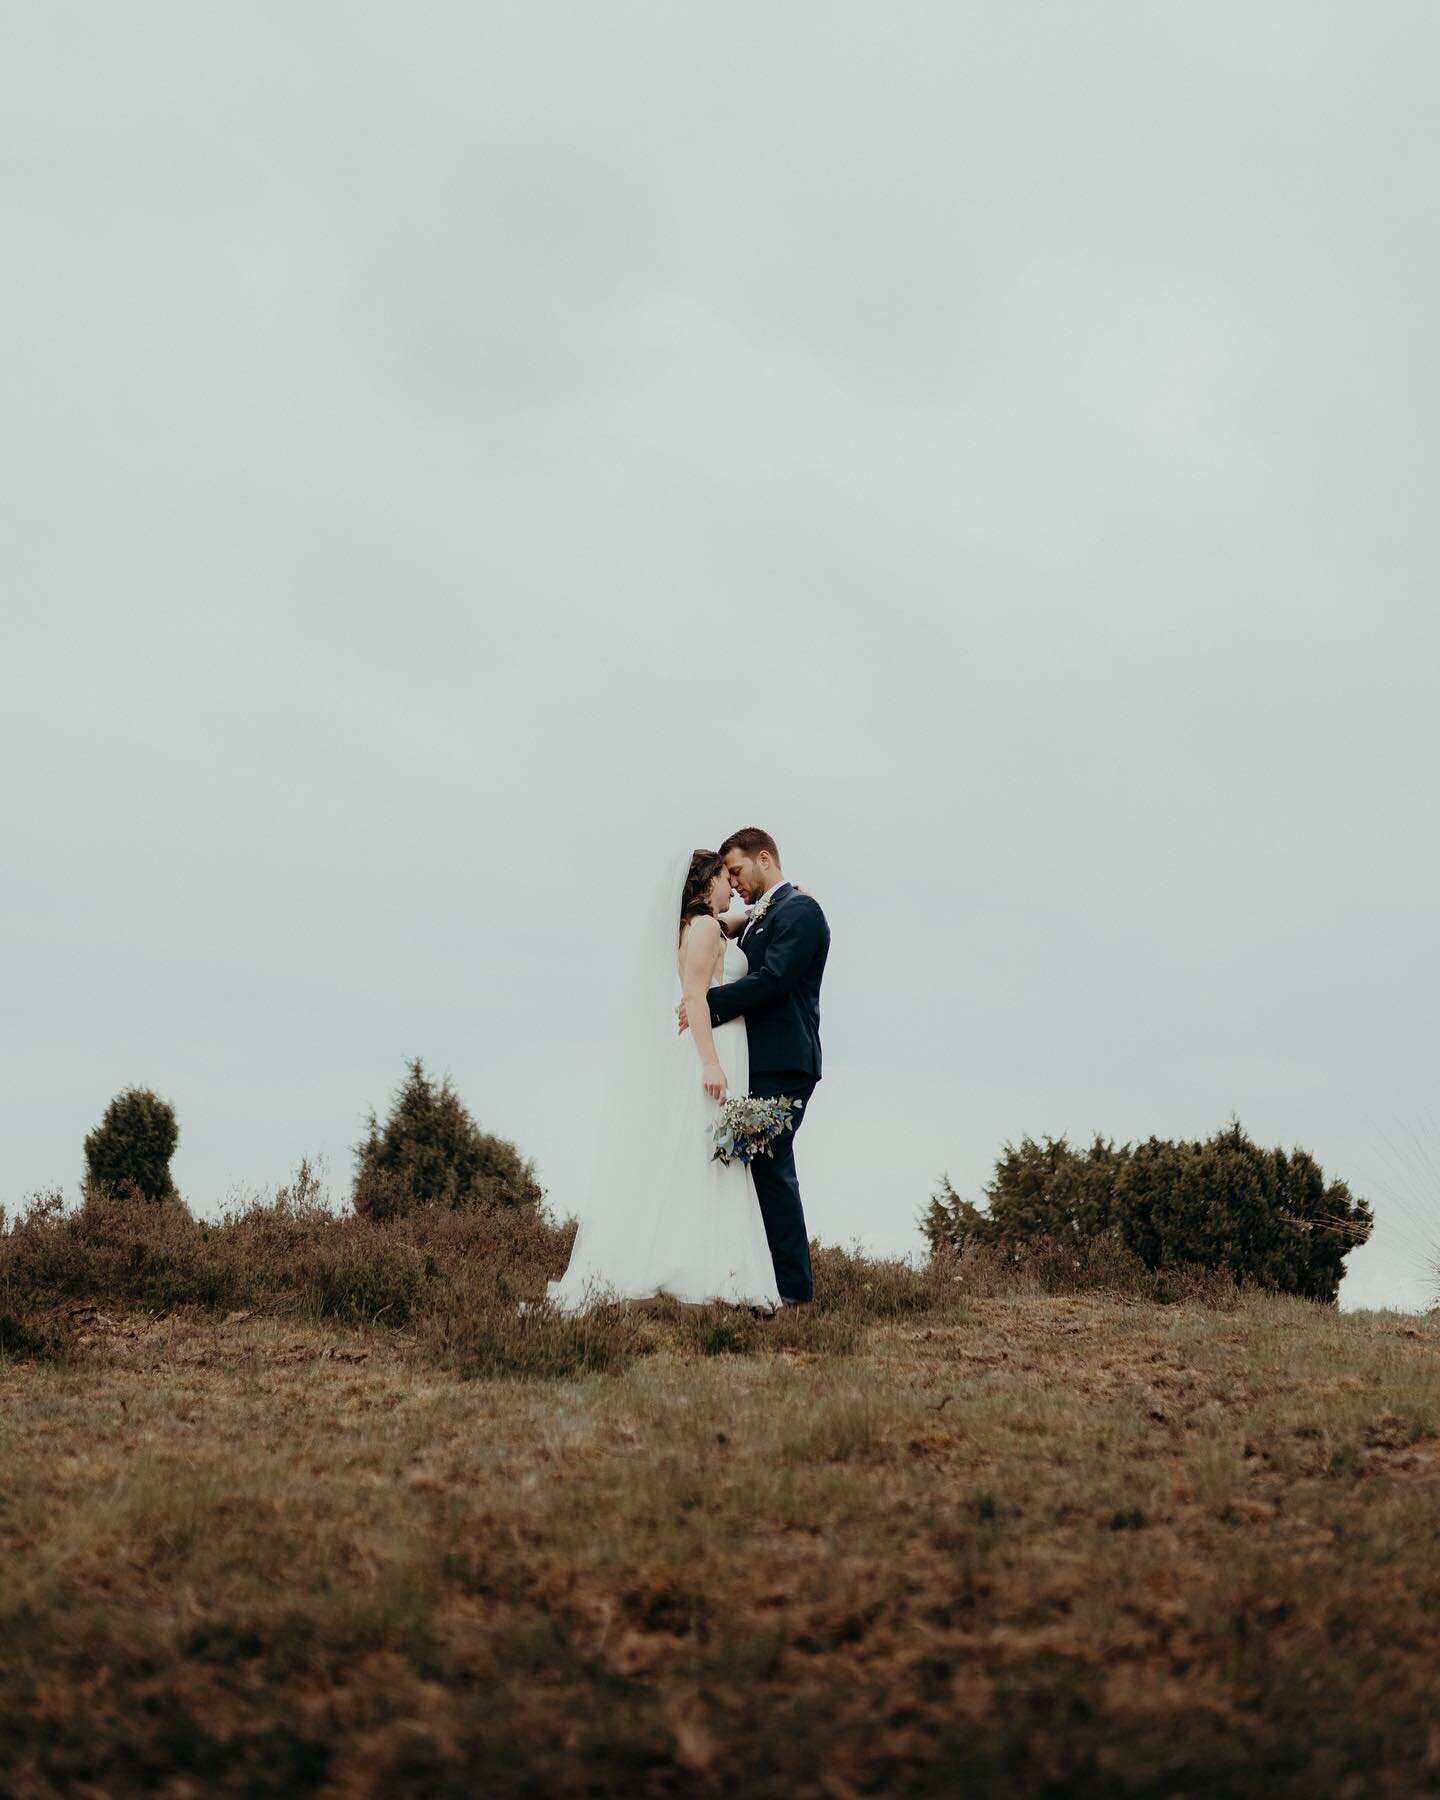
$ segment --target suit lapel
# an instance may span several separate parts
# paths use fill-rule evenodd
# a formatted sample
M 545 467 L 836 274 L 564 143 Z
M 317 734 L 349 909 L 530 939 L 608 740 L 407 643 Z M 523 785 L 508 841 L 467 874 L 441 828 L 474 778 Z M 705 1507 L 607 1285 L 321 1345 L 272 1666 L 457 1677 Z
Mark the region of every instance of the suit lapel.
M 791 886 L 789 882 L 783 882 L 771 891 L 772 896 L 766 912 L 767 917 L 772 913 L 775 907 L 782 903 Z M 746 942 L 760 921 L 752 920 L 746 927 L 738 940 L 739 946 L 743 949 Z

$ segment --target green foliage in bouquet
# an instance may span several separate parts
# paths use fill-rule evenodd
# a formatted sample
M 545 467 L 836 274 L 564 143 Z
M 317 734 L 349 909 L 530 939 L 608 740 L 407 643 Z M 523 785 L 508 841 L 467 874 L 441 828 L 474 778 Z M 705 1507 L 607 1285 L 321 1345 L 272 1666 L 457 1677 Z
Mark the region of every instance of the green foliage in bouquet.
M 174 1198 L 176 1192 L 168 1164 L 180 1140 L 175 1108 L 148 1089 L 130 1088 L 111 1101 L 98 1127 L 84 1139 L 87 1187 L 116 1191 L 132 1185 L 146 1200 L 157 1202 Z
M 749 1164 L 759 1155 L 774 1157 L 774 1143 L 792 1126 L 795 1111 L 803 1106 L 803 1101 L 785 1096 L 767 1098 L 747 1095 L 732 1095 L 719 1109 L 712 1130 L 712 1159 L 727 1165 L 735 1161 Z
M 518 1207 L 536 1210 L 543 1196 L 532 1169 L 513 1144 L 479 1129 L 445 1076 L 438 1086 L 427 1077 L 420 1058 L 408 1062 L 408 1077 L 395 1095 L 389 1116 L 382 1127 L 372 1110 L 365 1141 L 356 1148 L 357 1170 L 353 1195 L 356 1212 L 378 1222 L 434 1206 L 460 1211 L 475 1207 Z
M 1336 1297 L 1347 1252 L 1367 1240 L 1374 1225 L 1370 1207 L 1339 1180 L 1327 1182 L 1320 1166 L 1306 1150 L 1261 1149 L 1236 1121 L 1204 1142 L 1151 1139 L 1119 1148 L 1098 1135 L 1087 1150 L 1074 1150 L 1063 1137 L 1005 1145 L 981 1207 L 958 1196 L 946 1180 L 920 1221 L 933 1253 L 974 1243 L 1012 1250 L 1044 1240 L 1080 1244 L 1111 1236 L 1153 1270 L 1198 1267 L 1221 1270 L 1274 1290 L 1332 1303 Z

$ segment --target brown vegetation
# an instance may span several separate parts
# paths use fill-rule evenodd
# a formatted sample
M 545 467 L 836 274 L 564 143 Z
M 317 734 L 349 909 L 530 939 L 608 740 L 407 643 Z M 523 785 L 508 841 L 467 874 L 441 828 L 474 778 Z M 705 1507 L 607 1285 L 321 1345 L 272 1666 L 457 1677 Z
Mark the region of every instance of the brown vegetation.
M 1217 1277 L 1158 1276 L 1112 1252 L 1045 1249 L 1014 1265 L 980 1251 L 921 1270 L 820 1250 L 816 1306 L 766 1321 L 725 1309 L 602 1310 L 583 1323 L 518 1309 L 565 1260 L 567 1234 L 524 1212 L 428 1212 L 385 1226 L 333 1216 L 295 1192 L 208 1228 L 155 1203 L 93 1200 L 82 1215 L 39 1206 L 0 1239 L 0 1789 L 13 1794 L 957 1794 L 991 1795 L 1414 1794 L 1440 1786 L 1434 1679 L 1440 1632 L 1434 1501 L 1440 1476 L 1440 1329 L 1237 1289 Z

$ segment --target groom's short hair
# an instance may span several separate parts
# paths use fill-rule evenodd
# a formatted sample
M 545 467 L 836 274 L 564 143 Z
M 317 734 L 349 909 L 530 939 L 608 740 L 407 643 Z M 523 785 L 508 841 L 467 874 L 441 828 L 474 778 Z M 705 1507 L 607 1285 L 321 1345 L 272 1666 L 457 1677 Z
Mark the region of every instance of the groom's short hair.
M 782 866 L 777 846 L 774 839 L 766 832 L 757 828 L 747 828 L 734 833 L 723 842 L 718 853 L 722 858 L 732 850 L 737 850 L 752 859 L 762 851 L 768 851 L 778 868 Z

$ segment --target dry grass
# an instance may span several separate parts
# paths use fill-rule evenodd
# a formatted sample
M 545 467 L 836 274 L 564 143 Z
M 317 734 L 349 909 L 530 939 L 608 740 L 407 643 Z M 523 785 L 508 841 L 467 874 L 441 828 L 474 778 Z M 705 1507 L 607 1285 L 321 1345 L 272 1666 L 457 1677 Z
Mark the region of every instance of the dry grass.
M 307 1305 L 269 1271 L 279 1309 L 125 1308 L 102 1288 L 84 1299 L 35 1286 L 38 1239 L 0 1259 L 0 1309 L 22 1336 L 0 1350 L 0 1787 L 12 1795 L 967 1794 L 987 1795 L 1412 1794 L 1440 1789 L 1439 1329 L 1196 1284 L 1171 1305 L 1128 1265 L 1075 1270 L 1057 1255 L 1021 1271 L 978 1260 L 924 1272 L 823 1252 L 818 1307 L 768 1322 L 717 1309 L 602 1314 L 584 1347 L 569 1324 L 501 1305 L 495 1267 L 466 1296 L 467 1232 L 442 1221 L 453 1251 L 420 1248 L 401 1330 L 349 1304 L 399 1240 L 299 1256 Z M 507 1286 L 537 1292 L 544 1256 L 504 1276 Z

